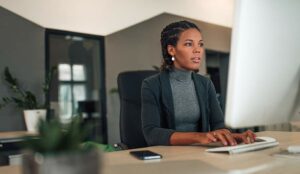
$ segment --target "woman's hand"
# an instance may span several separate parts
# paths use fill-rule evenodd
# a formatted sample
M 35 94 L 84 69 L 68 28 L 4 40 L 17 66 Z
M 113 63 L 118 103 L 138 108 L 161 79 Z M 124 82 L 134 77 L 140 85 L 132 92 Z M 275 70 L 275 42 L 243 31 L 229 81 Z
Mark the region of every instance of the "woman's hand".
M 231 132 L 227 129 L 220 129 L 218 130 L 217 130 L 205 133 L 199 133 L 200 137 L 199 138 L 199 143 L 204 144 L 208 144 L 214 142 L 221 142 L 224 146 L 231 145 L 236 145 L 237 143 Z
M 250 130 L 248 130 L 243 133 L 232 133 L 227 129 L 221 129 L 213 131 L 204 134 L 204 136 L 202 136 L 201 143 L 204 144 L 208 144 L 212 142 L 220 142 L 225 146 L 229 146 L 227 145 L 233 146 L 239 144 L 236 142 L 243 142 L 246 144 L 253 143 L 255 140 L 256 135 Z
M 254 143 L 256 136 L 251 130 L 248 130 L 242 133 L 234 133 L 232 134 L 234 138 L 238 141 L 241 141 L 245 143 L 245 144 Z
M 225 146 L 231 145 L 229 146 L 237 145 L 237 141 L 244 141 L 244 143 L 250 143 L 254 142 L 255 138 L 255 134 L 251 131 L 249 130 L 243 133 L 232 133 L 227 129 L 220 129 L 218 130 L 217 130 L 205 133 L 197 132 L 176 132 L 171 135 L 170 140 L 170 144 L 173 145 L 188 145 L 197 143 L 204 144 L 208 144 L 214 142 L 220 142 Z
M 216 131 L 209 132 L 213 137 L 214 138 L 214 142 L 219 141 L 225 146 L 232 145 L 230 146 L 237 145 L 236 139 L 234 138 L 232 133 L 227 129 L 220 129 L 218 130 L 214 130 Z

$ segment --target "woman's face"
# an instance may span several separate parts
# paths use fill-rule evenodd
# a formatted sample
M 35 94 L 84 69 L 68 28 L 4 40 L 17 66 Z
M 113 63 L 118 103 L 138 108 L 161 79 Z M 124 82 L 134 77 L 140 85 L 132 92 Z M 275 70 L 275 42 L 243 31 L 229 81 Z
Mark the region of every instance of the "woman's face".
M 168 45 L 168 50 L 169 54 L 173 56 L 175 58 L 174 63 L 174 67 L 178 69 L 183 69 L 187 70 L 192 71 L 198 70 L 200 67 L 200 63 L 201 63 L 204 50 L 202 36 L 200 32 L 196 29 L 195 30 L 194 28 L 183 31 L 180 35 L 176 46 Z

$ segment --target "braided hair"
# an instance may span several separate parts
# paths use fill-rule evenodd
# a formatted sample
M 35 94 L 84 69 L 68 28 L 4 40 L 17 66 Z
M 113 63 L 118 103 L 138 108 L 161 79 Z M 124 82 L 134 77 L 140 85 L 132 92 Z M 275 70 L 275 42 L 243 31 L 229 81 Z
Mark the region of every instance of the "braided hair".
M 161 71 L 168 71 L 172 69 L 173 68 L 173 64 L 172 57 L 168 52 L 168 48 L 167 50 L 168 45 L 176 46 L 179 39 L 180 34 L 184 31 L 192 28 L 197 29 L 200 33 L 201 31 L 195 24 L 185 20 L 183 21 L 175 22 L 168 25 L 162 30 L 161 35 L 161 41 L 160 39 L 161 44 L 162 54 L 163 58 L 161 67 Z

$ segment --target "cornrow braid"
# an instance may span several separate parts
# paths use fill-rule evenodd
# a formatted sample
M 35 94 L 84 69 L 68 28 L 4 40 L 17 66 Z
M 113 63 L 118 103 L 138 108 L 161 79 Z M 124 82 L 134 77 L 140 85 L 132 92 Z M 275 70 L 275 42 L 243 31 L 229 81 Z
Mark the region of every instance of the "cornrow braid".
M 161 37 L 160 41 L 161 43 L 162 55 L 163 59 L 162 60 L 161 71 L 167 71 L 172 69 L 173 67 L 173 61 L 171 60 L 172 56 L 170 55 L 169 54 L 167 49 L 168 45 L 176 46 L 180 35 L 185 30 L 193 28 L 199 30 L 197 31 L 201 32 L 199 28 L 193 23 L 184 20 L 184 21 L 175 22 L 168 25 L 163 29 L 161 33 Z

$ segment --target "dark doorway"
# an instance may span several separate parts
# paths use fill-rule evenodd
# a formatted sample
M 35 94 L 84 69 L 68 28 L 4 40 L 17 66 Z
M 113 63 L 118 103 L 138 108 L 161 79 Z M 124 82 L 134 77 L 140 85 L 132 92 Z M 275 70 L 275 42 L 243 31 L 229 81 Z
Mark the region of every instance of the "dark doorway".
M 105 78 L 104 45 L 104 37 L 100 36 L 77 33 L 72 32 L 46 29 L 46 65 L 47 73 L 53 67 L 57 67 L 57 72 L 54 77 L 51 89 L 49 96 L 51 109 L 54 109 L 54 115 L 58 117 L 63 121 L 66 121 L 75 115 L 81 114 L 87 120 L 93 123 L 94 130 L 91 136 L 93 140 L 103 143 L 107 143 L 106 99 L 105 86 Z
M 210 50 L 206 50 L 206 58 L 207 72 L 213 83 L 216 89 L 217 95 L 221 105 L 223 111 L 224 113 L 225 107 L 226 97 L 227 83 L 228 77 L 229 53 L 227 53 L 216 51 Z

